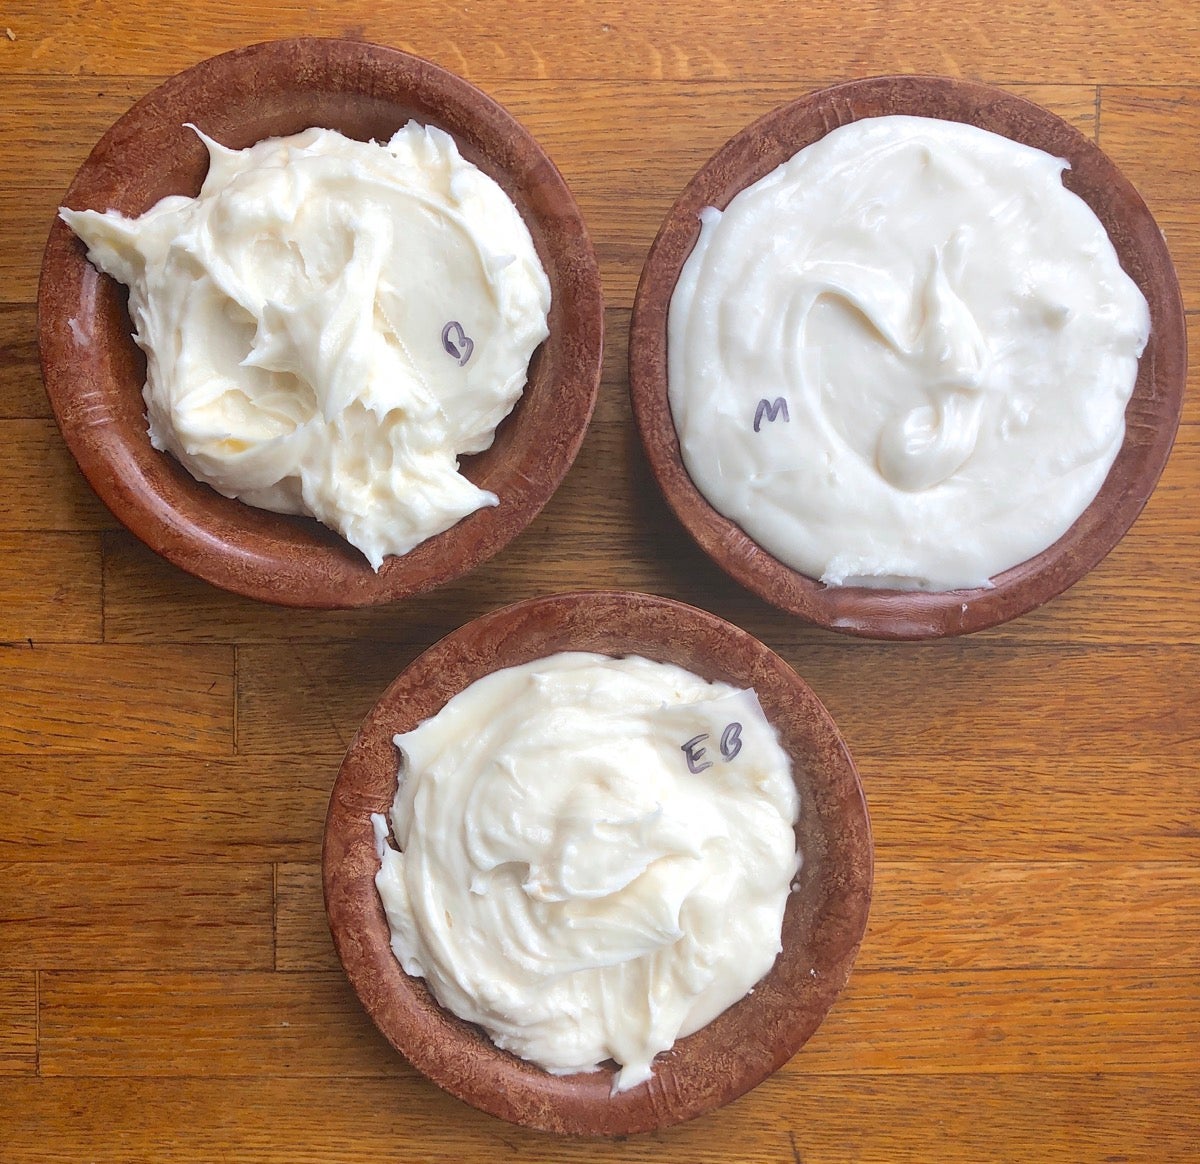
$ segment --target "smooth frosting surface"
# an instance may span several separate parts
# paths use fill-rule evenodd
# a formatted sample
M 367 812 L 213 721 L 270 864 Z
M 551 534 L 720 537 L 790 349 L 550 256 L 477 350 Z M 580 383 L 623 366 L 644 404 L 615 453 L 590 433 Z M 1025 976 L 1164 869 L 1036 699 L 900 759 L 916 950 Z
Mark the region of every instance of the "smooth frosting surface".
M 557 1074 L 591 1070 L 609 1058 L 621 1065 L 613 1090 L 624 1090 L 650 1077 L 654 1055 L 706 1024 L 743 996 L 769 971 L 779 950 L 784 907 L 799 863 L 793 830 L 799 808 L 790 762 L 752 692 L 706 681 L 678 667 L 634 657 L 565 653 L 492 673 L 457 695 L 435 716 L 395 740 L 404 757 L 390 823 L 399 851 L 387 843 L 387 821 L 374 817 L 382 864 L 376 880 L 392 931 L 392 947 L 405 972 L 423 977 L 442 1006 L 483 1027 L 496 1044 Z
M 492 179 L 461 157 L 451 136 L 411 121 L 386 144 L 363 143 L 319 127 L 234 152 L 201 135 L 210 154 L 210 167 L 198 198 L 167 197 L 135 221 L 111 212 L 61 210 L 61 216 L 86 243 L 91 261 L 127 286 L 136 340 L 147 354 L 146 403 L 151 441 L 221 493 L 268 510 L 313 515 L 358 547 L 376 569 L 389 554 L 402 554 L 481 507 L 499 502 L 458 473 L 458 456 L 485 450 L 524 389 L 529 359 L 546 334 L 551 289 L 527 228 L 510 199 Z
M 940 590 L 985 586 L 991 577 L 1036 555 L 1063 535 L 1096 495 L 1123 442 L 1125 410 L 1149 333 L 1149 309 L 1091 208 L 1061 184 L 1065 161 L 971 125 L 894 115 L 856 121 L 834 130 L 737 195 L 723 212 L 708 208 L 671 300 L 668 331 L 669 401 L 687 471 L 709 502 L 782 562 L 825 583 Z

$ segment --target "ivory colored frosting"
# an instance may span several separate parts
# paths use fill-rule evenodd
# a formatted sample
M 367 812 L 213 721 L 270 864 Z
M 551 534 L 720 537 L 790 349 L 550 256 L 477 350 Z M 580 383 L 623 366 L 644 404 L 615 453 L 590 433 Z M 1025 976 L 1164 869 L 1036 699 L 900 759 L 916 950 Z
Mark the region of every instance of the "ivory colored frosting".
M 739 1000 L 769 971 L 779 950 L 784 907 L 799 863 L 793 830 L 799 807 L 790 762 L 752 692 L 706 681 L 678 667 L 634 657 L 565 653 L 494 672 L 452 698 L 437 715 L 394 739 L 403 756 L 390 826 L 400 851 L 387 844 L 387 820 L 374 816 L 382 864 L 376 880 L 392 932 L 392 947 L 405 972 L 425 978 L 437 1001 L 459 1016 L 482 1026 L 496 1044 L 557 1074 L 589 1070 L 611 1058 L 621 1066 L 613 1090 L 624 1090 L 650 1077 L 653 1058 Z
M 669 401 L 688 473 L 709 502 L 782 562 L 825 583 L 937 590 L 987 586 L 991 577 L 1036 555 L 1063 535 L 1097 494 L 1123 442 L 1125 413 L 1150 328 L 1149 309 L 1092 210 L 1061 183 L 1067 162 L 971 125 L 892 115 L 840 126 L 734 197 L 723 212 L 708 208 L 673 295 L 668 326 Z
M 314 516 L 343 535 L 378 568 L 386 555 L 402 554 L 479 508 L 500 502 L 458 473 L 458 456 L 485 450 L 524 389 L 529 358 L 547 334 L 550 289 L 527 228 L 501 187 L 462 157 L 449 134 L 411 121 L 386 144 L 364 143 L 318 127 L 235 152 L 201 135 L 211 159 L 199 197 L 167 197 L 134 221 L 112 212 L 61 210 L 61 216 L 86 243 L 91 261 L 127 286 L 136 340 L 147 354 L 146 402 L 151 443 L 174 454 L 192 474 L 224 494 L 265 509 Z

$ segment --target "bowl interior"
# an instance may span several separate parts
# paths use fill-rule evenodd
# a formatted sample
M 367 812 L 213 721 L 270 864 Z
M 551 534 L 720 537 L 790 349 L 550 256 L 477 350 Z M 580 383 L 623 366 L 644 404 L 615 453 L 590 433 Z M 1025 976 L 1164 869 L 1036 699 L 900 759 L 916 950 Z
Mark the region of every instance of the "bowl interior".
M 140 214 L 168 194 L 197 194 L 207 170 L 207 153 L 187 122 L 235 149 L 319 124 L 356 138 L 386 140 L 412 117 L 453 134 L 463 155 L 497 181 L 522 213 L 551 283 L 550 336 L 534 355 L 525 393 L 488 450 L 463 462 L 467 477 L 502 498 L 499 507 L 481 510 L 375 573 L 359 553 L 314 520 L 271 514 L 222 497 L 149 445 L 141 394 L 145 364 L 132 340 L 124 289 L 87 264 L 84 245 L 57 219 L 48 239 L 39 292 L 39 330 L 45 383 L 65 438 L 96 491 L 134 533 L 178 565 L 231 590 L 291 605 L 349 606 L 403 597 L 456 577 L 498 551 L 534 518 L 564 476 L 583 438 L 598 384 L 602 339 L 602 307 L 596 263 L 577 205 L 554 166 L 527 131 L 488 96 L 438 66 L 389 48 L 349 41 L 304 39 L 260 44 L 205 61 L 170 80 L 137 103 L 98 143 L 65 195 L 65 205 Z
M 649 463 L 671 508 L 699 545 L 732 577 L 774 605 L 831 629 L 875 638 L 912 639 L 975 632 L 1028 612 L 1072 585 L 1108 553 L 1140 513 L 1165 465 L 1179 420 L 1186 374 L 1186 330 L 1178 282 L 1161 232 L 1135 189 L 1094 143 L 1056 115 L 1020 97 L 974 83 L 936 77 L 901 76 L 852 81 L 805 96 L 770 113 L 734 137 L 698 171 L 669 212 L 650 251 L 637 292 L 630 337 L 630 386 L 635 416 Z M 708 205 L 723 209 L 741 189 L 759 180 L 797 152 L 839 126 L 863 118 L 894 114 L 918 115 L 973 124 L 1069 160 L 1065 184 L 1089 204 L 1107 230 L 1123 266 L 1148 299 L 1153 327 L 1127 411 L 1125 441 L 1099 494 L 1062 538 L 1037 556 L 993 578 L 993 587 L 937 593 L 826 586 L 780 562 L 714 509 L 698 491 L 684 468 L 667 398 L 667 317 L 674 286 L 699 234 L 698 212 Z
M 553 1132 L 616 1135 L 674 1124 L 724 1104 L 757 1084 L 790 1057 L 815 1030 L 845 983 L 866 925 L 873 861 L 869 823 L 857 772 L 833 722 L 812 691 L 781 659 L 753 637 L 716 617 L 679 603 L 640 594 L 594 592 L 525 601 L 470 623 L 422 654 L 388 689 L 368 717 L 345 757 L 331 797 L 323 858 L 325 897 L 332 934 L 346 973 L 372 1019 L 393 1045 L 441 1087 L 487 1112 L 517 1123 Z M 373 880 L 379 866 L 369 814 L 388 811 L 396 789 L 397 755 L 391 739 L 439 710 L 453 694 L 492 671 L 565 650 L 588 650 L 615 655 L 636 654 L 677 664 L 710 679 L 753 687 L 793 761 L 802 806 L 797 835 L 804 863 L 784 916 L 783 951 L 767 977 L 745 998 L 658 1059 L 650 1082 L 611 1096 L 612 1070 L 555 1077 L 494 1047 L 481 1031 L 440 1009 L 421 980 L 406 976 L 390 951 L 388 926 Z

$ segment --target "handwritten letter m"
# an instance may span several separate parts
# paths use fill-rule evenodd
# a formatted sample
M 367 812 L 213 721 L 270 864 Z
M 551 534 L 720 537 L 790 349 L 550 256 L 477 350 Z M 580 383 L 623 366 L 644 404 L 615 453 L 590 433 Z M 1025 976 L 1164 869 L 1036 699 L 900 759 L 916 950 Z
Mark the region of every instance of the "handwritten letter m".
M 789 417 L 786 399 L 782 396 L 771 402 L 764 398 L 759 401 L 756 408 L 753 425 L 754 432 L 759 432 L 764 418 L 769 422 L 773 422 L 780 416 L 784 422 L 789 422 Z

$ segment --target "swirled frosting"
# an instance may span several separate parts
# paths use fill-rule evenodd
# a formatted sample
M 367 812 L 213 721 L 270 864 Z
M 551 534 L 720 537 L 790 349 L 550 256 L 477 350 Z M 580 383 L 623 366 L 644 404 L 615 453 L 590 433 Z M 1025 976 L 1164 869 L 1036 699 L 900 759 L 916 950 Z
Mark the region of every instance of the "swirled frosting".
M 780 948 L 783 911 L 799 863 L 793 830 L 799 806 L 789 760 L 751 691 L 710 683 L 680 668 L 639 658 L 564 653 L 492 673 L 453 697 L 437 715 L 395 739 L 404 759 L 390 821 L 398 850 L 386 843 L 387 821 L 376 816 L 381 866 L 376 881 L 391 928 L 393 949 L 405 972 L 423 977 L 442 1006 L 483 1027 L 496 1044 L 557 1074 L 590 1070 L 609 1058 L 621 1065 L 613 1089 L 626 1090 L 651 1076 L 653 1056 L 707 1023 L 748 992 L 770 969 Z
M 527 228 L 512 202 L 494 181 L 460 155 L 451 136 L 411 121 L 386 144 L 356 141 L 322 128 L 232 151 L 203 136 L 211 162 L 198 198 L 166 197 L 134 221 L 112 212 L 61 210 L 61 216 L 86 243 L 91 262 L 129 287 L 129 310 L 148 363 L 144 393 L 151 441 L 221 493 L 271 511 L 312 515 L 338 531 L 378 568 L 386 555 L 402 554 L 497 498 L 458 473 L 458 456 L 484 451 L 524 388 L 529 359 L 546 335 L 551 290 Z
M 903 116 L 859 120 L 836 129 L 734 197 L 723 212 L 708 208 L 671 300 L 668 339 L 669 400 L 687 471 L 709 502 L 782 562 L 825 583 L 940 590 L 990 585 L 989 578 L 1039 553 L 1065 533 L 1098 492 L 1123 442 L 1125 412 L 1151 325 L 1146 300 L 1121 267 L 1104 227 L 1085 203 L 1061 184 L 1066 161 L 966 124 Z

